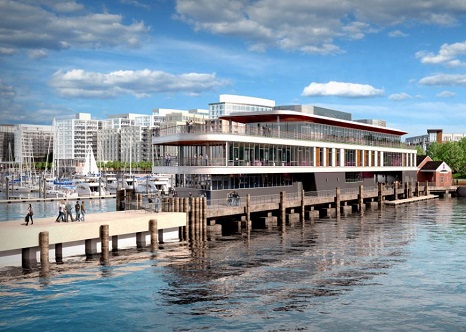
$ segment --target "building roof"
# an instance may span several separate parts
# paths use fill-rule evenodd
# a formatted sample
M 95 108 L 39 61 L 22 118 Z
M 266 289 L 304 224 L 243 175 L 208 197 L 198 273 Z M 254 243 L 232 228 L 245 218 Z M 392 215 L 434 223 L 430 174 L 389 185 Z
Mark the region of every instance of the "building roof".
M 418 166 L 427 158 L 429 157 L 426 155 L 417 155 L 416 158 L 416 166 Z
M 260 112 L 243 112 L 233 113 L 219 117 L 221 120 L 229 120 L 245 124 L 259 122 L 264 123 L 277 122 L 277 118 L 281 122 L 302 122 L 315 123 L 348 128 L 353 129 L 365 130 L 369 131 L 401 136 L 407 134 L 406 132 L 398 130 L 361 123 L 333 118 L 325 117 L 312 114 L 308 114 L 295 111 L 285 110 L 272 110 L 274 111 Z
M 436 171 L 443 163 L 443 161 L 428 161 L 421 169 L 420 171 Z

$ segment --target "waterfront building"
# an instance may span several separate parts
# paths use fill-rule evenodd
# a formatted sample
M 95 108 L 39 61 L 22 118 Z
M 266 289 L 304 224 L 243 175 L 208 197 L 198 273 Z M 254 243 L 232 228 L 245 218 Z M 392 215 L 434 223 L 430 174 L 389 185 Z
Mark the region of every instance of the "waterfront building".
M 417 157 L 417 169 L 418 167 L 417 180 L 420 182 L 424 183 L 427 181 L 431 186 L 438 187 L 442 187 L 451 186 L 453 182 L 452 171 L 450 167 L 443 161 L 433 161 L 429 156 L 423 155 Z
M 43 162 L 47 161 L 48 155 L 52 153 L 53 149 L 53 128 L 49 125 L 37 125 L 19 124 L 14 126 L 14 143 L 15 147 L 14 158 L 16 163 L 27 165 L 30 169 L 34 162 Z M 48 160 L 48 162 L 52 162 L 52 160 Z
M 267 99 L 245 96 L 231 95 L 227 94 L 223 94 L 219 96 L 219 102 L 209 104 L 209 118 L 214 119 L 218 118 L 225 115 L 229 115 L 230 113 L 245 112 L 255 112 L 270 111 L 275 105 L 275 101 Z
M 455 142 L 460 140 L 466 137 L 466 133 L 444 133 L 442 129 L 427 129 L 427 134 L 423 135 L 408 137 L 405 139 L 405 143 L 409 145 L 421 146 L 425 152 L 431 143 L 435 142 L 440 143 L 451 142 Z
M 399 130 L 350 120 L 351 114 L 323 108 L 303 105 L 277 106 L 271 110 L 255 111 L 242 111 L 220 116 L 216 126 L 212 125 L 212 120 L 189 127 L 184 125 L 165 125 L 161 127 L 160 135 L 153 138 L 153 144 L 161 153 L 154 157 L 153 173 L 171 174 L 175 178 L 177 191 L 204 194 L 209 198 L 224 198 L 234 190 L 242 194 L 249 193 L 254 196 L 275 193 L 282 191 L 295 192 L 301 189 L 309 191 L 335 190 L 335 188 L 357 188 L 361 185 L 373 187 L 379 182 L 390 183 L 395 182 L 416 182 L 416 150 L 401 144 L 401 137 L 407 133 Z M 163 157 L 168 149 L 172 150 L 170 164 Z
M 54 141 L 53 157 L 54 155 L 55 168 L 60 176 L 68 176 L 76 172 L 80 172 L 84 164 L 89 147 L 92 148 L 94 155 L 97 155 L 97 133 L 99 129 L 100 120 L 91 119 L 91 114 L 87 113 L 77 113 L 76 115 L 67 117 L 57 118 L 53 120 Z
M 11 124 L 0 124 L 0 163 L 4 165 L 8 163 L 14 162 L 14 132 L 15 126 Z

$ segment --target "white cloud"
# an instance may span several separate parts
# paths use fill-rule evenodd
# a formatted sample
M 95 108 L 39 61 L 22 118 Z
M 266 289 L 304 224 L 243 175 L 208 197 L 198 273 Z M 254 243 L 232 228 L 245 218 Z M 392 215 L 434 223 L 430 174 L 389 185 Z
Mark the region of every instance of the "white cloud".
M 84 98 L 114 98 L 124 95 L 131 95 L 141 98 L 148 97 L 157 93 L 184 93 L 190 95 L 196 95 L 228 84 L 228 81 L 217 79 L 215 74 L 189 73 L 176 75 L 160 71 L 152 71 L 147 69 L 138 71 L 122 70 L 109 73 L 87 72 L 81 69 L 76 69 L 65 72 L 61 71 L 57 71 L 50 80 L 49 85 L 56 89 L 58 94 L 65 97 Z
M 428 64 L 441 64 L 453 67 L 464 65 L 466 64 L 457 58 L 460 56 L 466 55 L 466 40 L 465 42 L 449 44 L 443 44 L 439 50 L 438 55 L 430 52 L 422 51 L 416 53 L 416 57 L 420 59 L 421 63 Z
M 439 93 L 438 92 L 437 97 L 444 98 L 450 98 L 456 96 L 456 93 L 448 91 L 443 91 Z
M 337 0 L 315 1 L 301 0 L 287 1 L 265 0 L 176 0 L 176 17 L 189 23 L 197 30 L 209 31 L 214 34 L 227 35 L 242 38 L 250 44 L 251 49 L 262 50 L 269 47 L 275 47 L 287 50 L 298 50 L 303 52 L 324 54 L 342 52 L 336 41 L 340 39 L 348 39 L 352 40 L 364 38 L 367 34 L 382 31 L 385 26 L 395 30 L 397 26 L 419 24 L 452 25 L 459 21 L 466 12 L 466 2 L 454 0 L 435 1 L 415 0 L 408 1 L 396 0 L 353 0 L 341 1 Z M 407 36 L 398 29 L 389 33 L 393 37 Z
M 370 85 L 350 83 L 331 81 L 327 83 L 318 83 L 312 82 L 309 86 L 305 87 L 302 93 L 303 96 L 334 96 L 354 98 L 365 97 L 374 97 L 383 95 L 384 91 L 381 89 L 376 89 Z
M 130 47 L 138 47 L 141 37 L 148 33 L 148 28 L 141 22 L 134 22 L 128 25 L 124 24 L 122 16 L 108 13 L 79 13 L 82 6 L 72 1 L 64 2 L 48 1 L 28 2 L 0 1 L 0 49 L 59 50 L 70 47 L 79 48 L 92 48 L 113 47 L 123 45 Z M 66 15 L 60 14 L 65 11 Z
M 395 38 L 398 37 L 408 37 L 408 34 L 405 33 L 400 30 L 394 30 L 396 31 L 392 31 L 388 33 L 388 36 L 391 37 Z
M 39 59 L 46 58 L 48 56 L 48 52 L 44 51 L 46 50 L 41 50 L 37 49 L 35 50 L 31 50 L 28 52 L 28 56 L 33 59 Z
M 389 96 L 389 99 L 395 101 L 399 101 L 403 100 L 410 99 L 413 97 L 406 93 L 399 93 L 397 94 L 393 94 Z
M 436 75 L 428 76 L 421 79 L 419 82 L 421 85 L 438 86 L 459 86 L 466 85 L 466 75 L 458 74 L 438 74 Z

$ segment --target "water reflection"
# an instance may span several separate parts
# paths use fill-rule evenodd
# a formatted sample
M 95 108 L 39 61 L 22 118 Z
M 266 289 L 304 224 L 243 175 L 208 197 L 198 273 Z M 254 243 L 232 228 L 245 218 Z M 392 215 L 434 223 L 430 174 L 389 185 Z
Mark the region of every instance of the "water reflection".
M 188 244 L 163 244 L 153 253 L 150 249 L 121 251 L 106 264 L 97 261 L 68 263 L 52 266 L 48 278 L 33 279 L 34 272 L 28 276 L 0 277 L 1 293 L 11 287 L 5 298 L 14 298 L 19 294 L 33 294 L 36 289 L 58 289 L 67 298 L 71 298 L 78 311 L 85 307 L 87 298 L 75 293 L 77 289 L 89 289 L 98 294 L 99 307 L 122 308 L 118 315 L 107 312 L 117 319 L 121 317 L 119 329 L 129 328 L 122 320 L 129 320 L 135 330 L 221 330 L 307 330 L 311 325 L 314 330 L 369 330 L 373 327 L 382 330 L 392 330 L 396 327 L 428 326 L 433 329 L 445 326 L 457 330 L 464 325 L 460 313 L 466 304 L 462 272 L 466 266 L 466 257 L 462 250 L 466 244 L 464 233 L 466 229 L 466 205 L 460 201 L 437 201 L 346 216 L 335 219 L 320 219 L 288 227 L 281 233 L 279 227 L 269 230 L 252 230 L 248 236 L 237 235 L 209 242 L 195 242 Z M 429 313 L 433 318 L 424 326 L 425 315 L 419 318 L 418 312 Z M 100 294 L 111 293 L 111 300 Z M 31 295 L 26 304 L 35 301 Z

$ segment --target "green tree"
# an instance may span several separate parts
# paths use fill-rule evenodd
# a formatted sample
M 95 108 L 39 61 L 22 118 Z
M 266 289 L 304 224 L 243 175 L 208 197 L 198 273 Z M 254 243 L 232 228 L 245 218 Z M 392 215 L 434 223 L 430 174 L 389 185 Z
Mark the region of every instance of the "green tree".
M 416 148 L 417 153 L 418 157 L 420 155 L 424 155 L 427 153 L 423 150 L 422 146 L 417 145 Z
M 460 171 L 464 168 L 465 156 L 464 152 L 461 148 L 458 142 L 446 142 L 441 145 L 441 160 L 447 163 L 451 168 L 453 173 L 456 173 Z
M 433 160 L 435 161 L 439 161 L 442 160 L 441 151 L 441 144 L 437 143 L 438 142 L 433 142 L 433 143 L 429 145 L 426 152 L 429 157 Z

